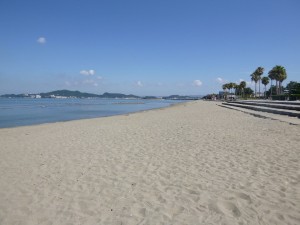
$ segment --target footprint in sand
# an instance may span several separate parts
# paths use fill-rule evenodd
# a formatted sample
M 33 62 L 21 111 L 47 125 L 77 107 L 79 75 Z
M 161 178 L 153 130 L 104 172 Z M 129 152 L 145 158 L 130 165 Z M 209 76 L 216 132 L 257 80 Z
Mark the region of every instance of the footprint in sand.
M 184 212 L 185 208 L 183 206 L 179 206 L 177 205 L 175 206 L 174 206 L 172 210 L 173 214 L 173 217 L 177 216 L 183 212 Z
M 139 214 L 144 218 L 146 215 L 146 210 L 147 212 L 146 208 L 142 208 L 139 210 Z
M 250 205 L 252 202 L 252 200 L 249 195 L 248 195 L 244 193 L 235 193 L 236 196 L 241 199 L 246 200 Z
M 218 201 L 217 203 L 213 202 L 209 204 L 209 209 L 217 213 L 224 214 L 224 215 L 236 217 L 236 218 L 241 216 L 241 212 L 240 211 L 237 207 L 236 205 L 231 202 L 227 201 Z
M 217 203 L 218 206 L 221 211 L 226 215 L 230 215 L 235 217 L 239 217 L 241 216 L 241 212 L 240 211 L 234 203 L 226 201 L 221 201 Z

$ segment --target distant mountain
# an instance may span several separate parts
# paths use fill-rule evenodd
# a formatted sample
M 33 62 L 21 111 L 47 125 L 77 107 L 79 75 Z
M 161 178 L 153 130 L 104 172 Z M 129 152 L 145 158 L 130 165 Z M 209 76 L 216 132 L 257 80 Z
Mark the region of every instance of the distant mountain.
M 58 91 L 46 92 L 48 93 L 30 94 L 9 94 L 1 95 L 0 97 L 9 98 L 35 98 L 38 96 L 42 98 L 56 98 L 60 97 L 69 98 L 140 98 L 139 96 L 122 94 L 118 93 L 107 93 L 107 92 L 101 95 L 77 91 L 63 90 L 56 90 Z
M 30 96 L 26 94 L 3 94 L 5 95 L 1 95 L 0 97 L 5 98 L 25 98 Z
M 55 96 L 69 97 L 84 98 L 100 97 L 100 96 L 96 94 L 86 93 L 78 91 L 62 90 L 59 90 L 50 92 L 44 93 L 42 93 L 40 94 L 42 98 L 49 98 Z
M 143 97 L 141 98 L 143 99 L 147 99 L 145 100 L 149 99 L 147 100 L 157 99 L 161 99 L 161 98 L 154 96 L 145 96 Z
M 108 92 L 104 93 L 105 94 L 99 96 L 102 98 L 141 98 L 138 96 L 132 95 L 128 95 L 117 93 L 106 93 Z
M 172 95 L 164 97 L 149 96 L 141 97 L 132 94 L 128 95 L 119 93 L 111 93 L 105 92 L 105 93 L 101 95 L 77 91 L 63 90 L 56 90 L 58 91 L 46 92 L 48 93 L 30 94 L 9 94 L 1 95 L 0 97 L 7 98 L 108 98 L 129 99 L 156 99 L 177 100 L 194 100 L 201 99 L 197 96 L 188 96 Z
M 69 97 L 84 98 L 139 98 L 138 96 L 132 95 L 128 95 L 117 93 L 111 93 L 105 92 L 104 94 L 100 95 L 88 93 L 86 93 L 78 91 L 60 90 L 56 91 L 46 93 L 42 93 L 41 96 L 44 97 L 59 96 Z
M 171 96 L 163 97 L 163 99 L 170 100 L 196 100 L 201 99 L 197 96 L 187 96 L 173 95 L 169 95 Z

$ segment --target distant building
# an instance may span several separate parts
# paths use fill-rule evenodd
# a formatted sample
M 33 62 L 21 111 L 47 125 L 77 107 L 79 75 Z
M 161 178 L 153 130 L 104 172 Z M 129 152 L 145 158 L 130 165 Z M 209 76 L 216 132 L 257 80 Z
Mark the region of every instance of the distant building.
M 227 92 L 221 91 L 219 91 L 219 96 L 218 94 L 219 99 L 230 100 L 228 101 L 235 100 L 237 99 L 237 96 L 235 94 Z
M 218 98 L 221 99 L 225 99 L 226 97 L 226 93 L 228 92 L 220 91 L 219 90 Z
M 232 100 L 236 100 L 237 98 L 237 96 L 233 94 L 230 94 L 227 96 L 227 100 L 232 101 Z
M 29 94 L 28 97 L 33 98 L 41 98 L 41 95 L 35 94 Z

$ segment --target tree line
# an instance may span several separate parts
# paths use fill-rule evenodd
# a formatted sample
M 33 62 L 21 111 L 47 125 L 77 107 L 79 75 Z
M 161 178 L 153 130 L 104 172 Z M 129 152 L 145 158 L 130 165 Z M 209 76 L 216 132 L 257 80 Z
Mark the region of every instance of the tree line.
M 282 66 L 278 65 L 276 65 L 268 72 L 268 76 L 266 76 L 262 77 L 262 76 L 264 72 L 264 68 L 263 67 L 259 67 L 250 75 L 251 79 L 255 84 L 255 87 L 254 96 L 257 97 L 257 83 L 259 89 L 258 94 L 260 97 L 261 95 L 260 87 L 262 83 L 265 86 L 264 97 L 266 97 L 266 87 L 269 83 L 271 80 L 270 96 L 271 96 L 275 93 L 272 93 L 273 87 L 272 89 L 273 84 L 272 84 L 274 80 L 276 81 L 276 85 L 275 92 L 276 90 L 276 95 L 281 95 L 283 92 L 282 83 L 287 77 L 286 69 Z M 246 87 L 246 82 L 242 80 L 239 84 L 233 83 L 232 82 L 228 83 L 222 85 L 222 88 L 226 94 L 226 90 L 229 90 L 230 94 L 233 89 L 235 90 L 235 94 L 241 95 L 243 97 L 247 96 L 252 94 L 253 92 L 251 89 Z

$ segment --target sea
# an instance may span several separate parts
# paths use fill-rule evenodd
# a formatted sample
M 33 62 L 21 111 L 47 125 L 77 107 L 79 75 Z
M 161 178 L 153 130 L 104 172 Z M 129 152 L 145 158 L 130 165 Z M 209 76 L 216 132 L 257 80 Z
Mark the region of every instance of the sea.
M 165 107 L 182 102 L 178 100 L 155 100 L 133 99 L 102 99 L 98 98 L 92 99 L 79 99 L 75 98 L 59 99 L 43 98 L 39 99 L 23 98 L 0 98 L 0 128 L 5 128 L 23 126 L 57 122 L 82 119 L 103 117 L 124 114 Z

